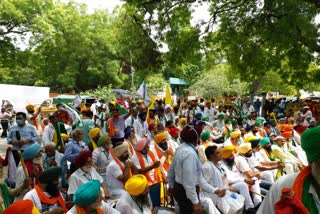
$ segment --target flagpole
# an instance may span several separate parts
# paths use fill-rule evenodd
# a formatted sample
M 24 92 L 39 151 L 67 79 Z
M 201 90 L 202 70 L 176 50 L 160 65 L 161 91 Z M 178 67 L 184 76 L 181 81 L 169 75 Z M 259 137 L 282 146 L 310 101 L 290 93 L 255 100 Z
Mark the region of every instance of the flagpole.
M 134 80 L 134 76 L 135 72 L 132 61 L 133 61 L 132 58 L 132 54 L 130 50 L 130 61 L 131 67 L 130 65 L 131 69 L 131 87 L 133 100 L 135 103 L 135 93 Z

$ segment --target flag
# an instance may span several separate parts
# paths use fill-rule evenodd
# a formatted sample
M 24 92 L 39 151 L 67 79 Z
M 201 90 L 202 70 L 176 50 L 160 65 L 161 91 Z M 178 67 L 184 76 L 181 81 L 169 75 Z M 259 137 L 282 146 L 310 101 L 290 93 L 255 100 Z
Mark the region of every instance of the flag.
M 74 125 L 78 124 L 78 126 L 82 127 L 83 123 L 82 125 L 82 120 L 80 116 L 77 111 L 65 103 L 64 103 L 62 99 L 59 98 L 58 101 L 61 105 L 62 104 L 66 111 L 67 111 L 73 122 L 72 121 L 72 125 Z
M 143 98 L 144 102 L 144 103 L 147 107 L 151 104 L 151 100 L 149 95 L 148 92 L 147 87 L 144 81 L 143 81 L 139 87 L 137 91 L 137 94 L 141 96 Z
M 72 105 L 75 109 L 76 106 L 77 108 L 78 106 L 82 101 L 82 99 L 78 94 L 73 101 L 72 104 Z
M 168 85 L 166 85 L 165 101 L 165 104 L 169 104 L 172 105 L 172 101 L 170 91 Z
M 129 112 L 124 108 L 120 105 L 121 104 L 116 103 L 116 107 L 119 111 L 121 115 L 127 114 Z
M 7 150 L 8 160 L 8 177 L 7 179 L 10 184 L 13 183 L 15 183 L 16 179 L 16 173 L 17 169 L 16 165 L 12 152 Z

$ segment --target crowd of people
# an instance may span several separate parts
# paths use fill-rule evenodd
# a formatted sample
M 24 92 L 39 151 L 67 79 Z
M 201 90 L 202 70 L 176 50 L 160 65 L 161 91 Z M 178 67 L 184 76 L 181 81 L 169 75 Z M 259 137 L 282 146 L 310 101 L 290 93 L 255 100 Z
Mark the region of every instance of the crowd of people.
M 201 99 L 181 102 L 173 106 L 158 100 L 151 109 L 128 100 L 120 104 L 115 101 L 106 104 L 98 101 L 76 108 L 82 119 L 73 124 L 72 117 L 62 104 L 57 104 L 57 111 L 45 118 L 41 118 L 41 107 L 37 109 L 31 104 L 26 106 L 26 112 L 16 112 L 14 124 L 10 125 L 4 122 L 12 120 L 13 115 L 1 109 L 2 138 L 6 138 L 9 145 L 5 158 L 0 158 L 0 175 L 7 174 L 0 182 L 0 210 L 4 213 L 45 213 L 49 214 L 64 213 L 72 214 L 93 213 L 120 213 L 124 214 L 153 213 L 221 213 L 225 214 L 238 213 L 298 213 L 319 213 L 320 158 L 319 145 L 320 129 L 308 105 L 290 115 L 279 112 L 268 112 L 263 117 L 259 116 L 261 104 L 258 99 L 253 105 L 246 103 L 242 107 L 246 115 L 237 116 L 230 108 L 222 105 L 218 106 L 213 100 Z M 7 166 L 7 173 L 3 173 L 3 166 Z

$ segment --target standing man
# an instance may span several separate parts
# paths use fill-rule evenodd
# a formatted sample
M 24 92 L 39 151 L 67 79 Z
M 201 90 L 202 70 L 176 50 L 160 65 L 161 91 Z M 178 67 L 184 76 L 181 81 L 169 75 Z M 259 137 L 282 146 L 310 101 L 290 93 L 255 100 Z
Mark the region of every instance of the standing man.
M 124 141 L 124 137 L 125 121 L 131 114 L 132 112 L 132 106 L 131 101 L 129 104 L 130 108 L 128 113 L 124 115 L 120 115 L 120 113 L 119 109 L 115 108 L 111 109 L 111 112 L 112 116 L 107 122 L 108 129 L 111 140 L 114 148 L 118 143 L 119 143 Z
M 0 117 L 1 124 L 3 131 L 1 135 L 1 138 L 6 138 L 7 136 L 7 132 L 9 124 L 9 121 L 12 117 L 13 116 L 9 113 L 5 111 L 5 108 L 1 108 Z
M 197 152 L 196 147 L 199 141 L 199 135 L 195 128 L 189 125 L 184 128 L 181 132 L 181 138 L 185 143 L 181 144 L 176 151 L 172 162 L 169 168 L 167 179 L 169 183 L 169 192 L 173 193 L 173 196 L 179 205 L 180 213 L 189 214 L 198 214 L 202 212 L 199 194 L 200 188 L 204 190 L 209 193 L 213 193 L 217 190 L 205 181 L 203 177 L 201 163 L 198 156 Z M 214 206 L 209 208 L 213 210 L 217 208 L 214 207 Z
M 71 120 L 70 116 L 66 110 L 64 108 L 62 104 L 57 104 L 56 106 L 58 110 L 54 114 L 57 118 L 59 122 L 63 122 L 65 124 L 69 125 L 71 124 Z
M 7 137 L 7 142 L 13 146 L 12 149 L 12 153 L 15 160 L 17 167 L 20 160 L 18 153 L 19 149 L 22 152 L 32 144 L 37 142 L 39 138 L 39 136 L 34 126 L 30 124 L 26 124 L 26 114 L 23 112 L 18 112 L 16 115 L 16 123 L 18 124 L 10 128 L 8 139 Z
M 57 148 L 59 151 L 63 151 L 64 149 L 64 144 L 61 134 L 67 134 L 64 123 L 58 121 L 58 118 L 54 115 L 50 115 L 49 118 L 50 123 L 46 126 L 43 133 L 42 140 L 43 146 L 51 142 L 53 142 L 55 143 Z

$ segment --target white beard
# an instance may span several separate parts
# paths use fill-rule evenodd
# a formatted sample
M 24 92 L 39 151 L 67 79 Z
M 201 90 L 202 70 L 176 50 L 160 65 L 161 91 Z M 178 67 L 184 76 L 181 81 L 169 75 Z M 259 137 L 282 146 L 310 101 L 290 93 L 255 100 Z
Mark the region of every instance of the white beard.
M 31 161 L 35 164 L 38 164 L 42 166 L 43 164 L 43 162 L 42 157 L 37 157 L 39 158 L 35 158 Z

